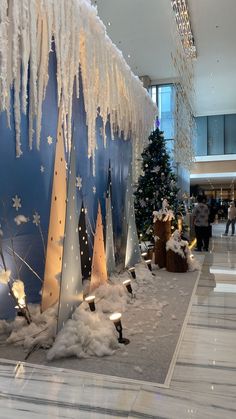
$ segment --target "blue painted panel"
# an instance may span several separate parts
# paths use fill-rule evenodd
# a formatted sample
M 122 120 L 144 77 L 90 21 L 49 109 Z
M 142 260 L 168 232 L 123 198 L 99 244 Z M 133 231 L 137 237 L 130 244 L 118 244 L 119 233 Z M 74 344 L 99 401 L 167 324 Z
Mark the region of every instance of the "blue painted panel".
M 18 270 L 13 258 L 8 255 L 9 238 L 13 237 L 14 247 L 21 257 L 25 257 L 29 265 L 43 278 L 44 266 L 44 249 L 39 228 L 33 222 L 33 215 L 36 211 L 40 216 L 40 224 L 45 243 L 47 238 L 51 196 L 53 163 L 55 150 L 55 141 L 57 129 L 57 93 L 55 76 L 56 72 L 56 59 L 55 54 L 51 52 L 49 63 L 49 80 L 42 115 L 42 127 L 40 152 L 36 149 L 34 141 L 33 151 L 28 148 L 28 124 L 27 117 L 22 114 L 21 133 L 21 139 L 23 155 L 19 158 L 15 158 L 15 133 L 13 113 L 13 106 L 11 113 L 11 129 L 8 128 L 5 113 L 0 114 L 1 152 L 0 177 L 0 213 L 1 227 L 4 234 L 3 247 L 8 267 L 12 272 L 14 278 L 18 277 L 18 271 L 20 268 L 20 278 L 24 281 L 28 302 L 39 302 L 41 298 L 39 292 L 41 288 L 41 281 L 16 257 Z M 6 286 L 0 284 L 0 318 L 14 317 L 13 305 Z M 29 222 L 18 227 L 13 219 L 19 214 L 23 214 L 29 218 Z M 14 208 L 12 198 L 17 195 L 21 200 L 18 211 Z M 48 136 L 53 137 L 53 142 L 50 146 L 47 141 Z
M 9 246 L 9 238 L 14 237 L 14 248 L 22 258 L 26 257 L 27 262 L 42 279 L 43 277 L 45 262 L 43 244 L 40 232 L 42 232 L 44 241 L 46 245 L 49 222 L 52 184 L 58 115 L 57 104 L 56 73 L 56 59 L 55 52 L 51 52 L 49 63 L 49 81 L 43 107 L 41 141 L 40 151 L 36 150 L 35 143 L 31 152 L 28 146 L 28 126 L 27 117 L 22 116 L 22 127 L 21 125 L 23 155 L 19 159 L 15 159 L 15 133 L 13 116 L 11 116 L 11 130 L 7 127 L 6 114 L 0 114 L 0 146 L 2 158 L 0 168 L 0 210 L 1 224 L 4 234 L 3 245 L 8 267 L 12 270 L 14 278 L 18 276 L 13 257 L 7 254 L 7 246 Z M 83 97 L 82 82 L 80 82 L 80 96 L 78 100 L 74 94 L 73 105 L 73 135 L 76 151 L 76 175 L 82 177 L 82 189 L 77 188 L 78 201 L 83 200 L 87 213 L 87 227 L 90 238 L 90 252 L 92 256 L 93 238 L 97 216 L 98 200 L 101 204 L 104 227 L 105 230 L 105 201 L 108 179 L 109 162 L 111 167 L 111 188 L 113 212 L 114 238 L 116 258 L 118 262 L 124 261 L 125 238 L 123 222 L 125 193 L 127 176 L 131 161 L 131 141 L 124 141 L 121 135 L 112 140 L 109 121 L 103 121 L 98 113 L 96 122 L 97 146 L 95 155 L 96 177 L 93 176 L 92 159 L 88 159 L 88 132 L 86 124 L 86 116 Z M 20 277 L 25 283 L 28 302 L 40 302 L 41 281 L 19 260 Z M 5 285 L 0 285 L 0 318 L 9 318 L 14 316 L 14 308 Z M 19 214 L 23 214 L 29 218 L 29 222 L 20 226 L 15 226 L 14 217 Z M 15 194 L 21 199 L 21 207 L 18 212 L 12 206 Z M 40 216 L 40 228 L 33 223 L 33 215 L 36 211 Z M 101 127 L 105 122 L 106 140 L 106 148 L 101 133 Z M 53 141 L 51 145 L 46 141 L 48 136 L 52 137 Z

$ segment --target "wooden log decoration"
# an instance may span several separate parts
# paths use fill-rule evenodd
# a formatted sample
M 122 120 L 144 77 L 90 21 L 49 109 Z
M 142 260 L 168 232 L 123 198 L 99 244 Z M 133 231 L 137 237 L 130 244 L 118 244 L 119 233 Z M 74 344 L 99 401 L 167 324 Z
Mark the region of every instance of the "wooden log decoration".
M 155 264 L 158 264 L 159 268 L 167 267 L 166 266 L 166 243 L 169 239 L 171 235 L 171 221 L 167 220 L 167 221 L 156 219 L 155 223 L 154 224 L 154 228 L 155 248 L 154 247 L 155 255 Z M 164 216 L 163 214 L 163 218 L 164 220 Z
M 179 230 L 175 230 L 170 239 L 167 243 L 166 246 L 167 253 L 166 254 L 166 267 L 167 271 L 172 272 L 176 272 L 183 273 L 187 271 L 188 269 L 188 257 L 189 253 L 188 244 L 187 242 L 181 239 L 181 233 Z
M 171 272 L 182 273 L 187 272 L 188 268 L 187 258 L 185 257 L 183 257 L 179 254 L 174 252 L 173 250 L 169 249 L 166 254 L 166 267 L 167 271 Z M 186 246 L 181 246 L 181 248 L 184 252 L 186 255 L 184 247 Z

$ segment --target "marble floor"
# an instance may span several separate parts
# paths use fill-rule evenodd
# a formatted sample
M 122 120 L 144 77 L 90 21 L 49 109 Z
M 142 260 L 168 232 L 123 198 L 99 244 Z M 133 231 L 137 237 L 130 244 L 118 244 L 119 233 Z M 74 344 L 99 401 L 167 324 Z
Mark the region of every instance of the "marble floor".
M 115 378 L 68 370 L 16 362 L 0 359 L 0 418 L 77 418 L 85 419 L 90 418 L 145 418 L 210 419 L 214 418 L 221 419 L 236 418 L 236 293 L 236 237 L 222 237 L 223 225 L 219 224 L 214 226 L 210 252 L 206 253 L 202 270 L 187 327 L 184 334 L 171 383 L 169 388 L 159 388 L 146 384 L 138 384 Z

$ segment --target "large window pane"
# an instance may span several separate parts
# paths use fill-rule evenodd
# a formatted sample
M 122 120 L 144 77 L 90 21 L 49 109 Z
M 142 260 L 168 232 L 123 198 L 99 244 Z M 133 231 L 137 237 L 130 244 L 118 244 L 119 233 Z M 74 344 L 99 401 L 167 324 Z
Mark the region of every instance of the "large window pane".
M 227 154 L 236 153 L 236 115 L 234 114 L 232 115 L 225 115 L 225 153 Z
M 164 135 L 165 139 L 173 139 L 174 137 L 174 89 L 173 85 L 165 85 L 161 86 L 158 86 L 158 105 L 160 125 L 160 130 L 164 131 Z
M 224 154 L 224 117 L 223 115 L 220 115 L 216 116 L 209 116 L 208 119 L 208 155 L 211 155 Z
M 168 140 L 166 141 L 165 142 L 166 150 L 170 158 L 170 162 L 172 166 L 173 163 L 174 155 L 174 140 Z
M 152 86 L 151 89 L 151 96 L 154 103 L 157 104 L 157 96 L 156 98 L 157 94 L 156 96 L 157 88 L 156 86 Z
M 207 155 L 207 117 L 197 117 L 196 120 L 197 133 L 196 146 L 196 156 L 203 156 Z

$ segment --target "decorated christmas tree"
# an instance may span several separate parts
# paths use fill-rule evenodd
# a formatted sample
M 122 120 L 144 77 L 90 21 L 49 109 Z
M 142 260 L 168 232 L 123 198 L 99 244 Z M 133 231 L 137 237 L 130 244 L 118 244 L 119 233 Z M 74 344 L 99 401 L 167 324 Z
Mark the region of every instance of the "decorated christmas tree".
M 175 212 L 177 207 L 177 197 L 178 189 L 176 185 L 176 176 L 171 168 L 170 158 L 166 150 L 164 136 L 163 132 L 156 128 L 149 137 L 149 143 L 142 153 L 142 166 L 143 174 L 140 176 L 137 189 L 135 193 L 135 212 L 137 229 L 143 240 L 149 240 L 153 238 L 152 228 L 153 218 L 153 211 L 161 209 L 163 199 L 167 199 L 168 202 L 171 209 Z

